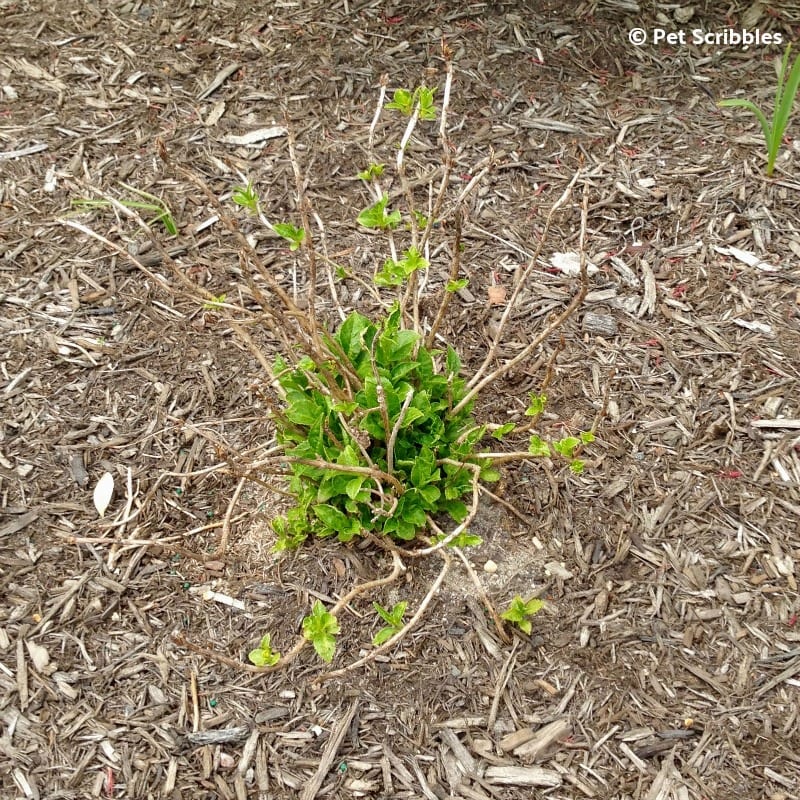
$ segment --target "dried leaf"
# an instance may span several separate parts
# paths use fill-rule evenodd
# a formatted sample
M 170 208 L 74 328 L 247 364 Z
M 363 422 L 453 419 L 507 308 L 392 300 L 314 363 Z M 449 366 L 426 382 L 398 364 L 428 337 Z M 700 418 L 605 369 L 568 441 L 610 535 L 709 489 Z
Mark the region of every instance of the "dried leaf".
M 101 477 L 94 489 L 93 498 L 94 504 L 100 516 L 103 517 L 109 505 L 114 492 L 114 479 L 111 473 L 105 472 Z
M 489 307 L 496 305 L 502 305 L 505 303 L 506 295 L 506 288 L 501 285 L 490 285 L 488 288 L 488 303 Z

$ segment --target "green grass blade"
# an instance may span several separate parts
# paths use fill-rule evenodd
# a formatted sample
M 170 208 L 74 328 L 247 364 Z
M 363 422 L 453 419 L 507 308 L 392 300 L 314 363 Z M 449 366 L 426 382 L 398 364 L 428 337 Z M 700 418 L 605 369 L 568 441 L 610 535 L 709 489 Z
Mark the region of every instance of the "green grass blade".
M 109 201 L 103 200 L 97 200 L 86 198 L 74 198 L 70 201 L 72 206 L 77 208 L 86 209 L 104 208 L 111 205 Z
M 178 231 L 177 227 L 172 216 L 167 210 L 156 219 L 162 223 L 167 231 L 171 235 L 177 235 Z
M 783 94 L 786 72 L 791 45 L 788 45 L 782 57 L 781 64 L 778 74 L 778 79 L 774 101 L 773 118 L 773 129 L 778 116 Z
M 773 123 L 774 153 L 771 152 L 766 174 L 771 175 L 777 153 L 786 130 L 800 84 L 800 56 L 797 56 L 794 62 L 785 85 L 778 94 L 780 102 L 776 101 L 776 106 Z M 781 79 L 783 79 L 785 70 L 782 70 Z M 788 55 L 789 48 L 787 48 L 785 59 Z
M 771 134 L 771 127 L 766 117 L 759 107 L 751 101 L 747 99 L 740 99 L 727 99 L 718 101 L 718 107 L 734 107 L 743 108 L 754 114 L 757 118 L 760 124 L 766 140 L 769 142 Z
M 166 208 L 164 201 L 160 198 L 126 183 L 120 182 L 121 186 L 139 196 L 150 200 L 162 208 Z

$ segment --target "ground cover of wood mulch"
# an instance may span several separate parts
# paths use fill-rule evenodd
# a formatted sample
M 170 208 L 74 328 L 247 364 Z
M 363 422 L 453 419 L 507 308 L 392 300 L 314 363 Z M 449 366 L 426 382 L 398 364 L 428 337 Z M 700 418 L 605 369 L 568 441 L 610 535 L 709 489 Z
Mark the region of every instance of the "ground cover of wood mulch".
M 800 549 L 800 267 L 798 121 L 791 126 L 773 180 L 764 178 L 764 147 L 755 118 L 717 109 L 713 100 L 736 93 L 771 107 L 777 46 L 630 44 L 628 30 L 758 30 L 794 39 L 800 30 L 798 4 L 649 4 L 602 2 L 387 3 L 347 0 L 240 4 L 226 0 L 43 3 L 0 0 L 0 790 L 2 798 L 620 798 L 709 800 L 800 797 L 800 631 L 796 565 Z M 283 671 L 260 676 L 236 668 L 267 630 L 278 649 L 289 650 L 312 601 L 334 602 L 356 584 L 388 573 L 389 558 L 371 547 L 316 543 L 276 559 L 268 522 L 286 500 L 241 476 L 271 442 L 264 373 L 222 313 L 181 292 L 174 275 L 133 223 L 107 208 L 76 212 L 70 200 L 104 191 L 125 198 L 122 182 L 166 199 L 181 230 L 165 243 L 185 275 L 214 293 L 247 302 L 236 242 L 176 165 L 188 167 L 221 197 L 245 176 L 258 186 L 269 219 L 291 219 L 295 195 L 285 136 L 265 137 L 287 107 L 329 250 L 365 280 L 385 256 L 379 239 L 357 231 L 352 219 L 367 199 L 358 180 L 382 74 L 392 86 L 441 85 L 441 37 L 455 53 L 451 134 L 458 147 L 452 197 L 494 156 L 464 220 L 464 265 L 471 284 L 456 300 L 444 333 L 473 369 L 484 354 L 499 312 L 485 301 L 492 280 L 509 287 L 538 244 L 545 215 L 577 171 L 581 180 L 554 224 L 499 356 L 512 357 L 579 288 L 556 253 L 577 253 L 582 184 L 588 183 L 589 294 L 576 315 L 478 406 L 480 416 L 498 422 L 520 413 L 551 370 L 543 434 L 599 427 L 581 477 L 545 462 L 510 468 L 472 527 L 484 544 L 467 552 L 495 606 L 502 609 L 515 594 L 548 598 L 531 634 L 502 642 L 457 560 L 422 621 L 397 648 L 363 667 L 331 680 L 309 647 Z M 442 566 L 436 556 L 343 613 L 335 670 L 367 653 L 376 628 L 370 602 L 418 604 Z M 304 263 L 243 213 L 239 222 L 288 291 L 304 292 Z M 440 163 L 435 136 L 422 127 L 410 150 L 418 174 L 429 179 Z M 151 275 L 63 221 L 75 220 L 139 255 Z M 95 512 L 91 492 L 104 471 L 113 474 L 117 491 L 104 519 Z M 386 116 L 377 129 L 389 161 L 403 123 Z M 355 280 L 335 284 L 344 308 L 368 308 Z M 432 297 L 442 287 L 447 251 L 431 268 Z M 184 552 L 213 554 L 225 534 L 227 551 L 203 563 Z M 268 333 L 253 330 L 254 342 L 269 354 Z

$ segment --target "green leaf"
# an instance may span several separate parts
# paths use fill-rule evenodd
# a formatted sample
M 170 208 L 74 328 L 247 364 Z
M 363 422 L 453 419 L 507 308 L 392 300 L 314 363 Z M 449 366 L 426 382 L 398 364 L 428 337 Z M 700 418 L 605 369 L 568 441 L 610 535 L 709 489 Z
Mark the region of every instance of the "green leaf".
M 272 226 L 276 233 L 290 243 L 289 247 L 291 251 L 296 251 L 301 245 L 305 237 L 305 232 L 302 228 L 298 228 L 289 223 L 277 223 Z
M 336 641 L 334 636 L 340 632 L 340 628 L 335 616 L 328 612 L 321 601 L 317 600 L 313 606 L 311 614 L 305 617 L 302 624 L 304 638 L 311 641 L 317 653 L 324 662 L 330 662 L 334 654 Z
M 569 468 L 574 474 L 578 475 L 583 473 L 585 465 L 584 461 L 579 459 L 575 459 L 570 463 Z
M 384 172 L 385 164 L 371 163 L 368 168 L 358 173 L 357 177 L 363 180 L 368 181 L 381 176 Z
M 463 531 L 449 542 L 447 546 L 462 548 L 466 547 L 479 546 L 483 541 L 480 536 L 474 535 L 465 530 Z M 442 541 L 447 538 L 447 534 L 435 536 L 433 539 L 435 543 Z
M 348 482 L 346 488 L 346 493 L 350 499 L 354 500 L 359 494 L 366 479 L 363 477 L 356 477 Z
M 525 413 L 526 416 L 538 416 L 544 411 L 547 401 L 547 396 L 544 394 L 537 395 L 531 392 L 530 397 L 530 404 Z
M 286 417 L 292 422 L 296 424 L 310 426 L 320 419 L 323 413 L 317 404 L 300 393 L 293 390 L 286 395 L 289 400 L 289 404 L 285 411 Z
M 320 504 L 312 506 L 312 509 L 316 516 L 324 523 L 327 528 L 338 533 L 344 532 L 345 533 L 349 532 L 352 526 L 353 520 L 349 519 L 345 514 L 330 504 Z
M 373 607 L 382 619 L 390 626 L 396 627 L 400 626 L 407 607 L 407 601 L 400 601 L 394 605 L 391 611 L 388 611 L 376 602 L 373 602 Z
M 396 89 L 393 95 L 393 100 L 385 104 L 384 109 L 394 109 L 398 110 L 403 114 L 409 116 L 413 113 L 414 101 L 414 95 L 409 91 L 405 89 Z
M 374 275 L 374 281 L 376 285 L 385 287 L 394 286 L 398 286 L 402 284 L 405 277 L 403 271 L 399 262 L 390 258 L 385 260 L 382 270 Z
M 409 407 L 401 423 L 401 430 L 407 428 L 419 420 L 425 418 L 425 414 L 417 408 Z
M 370 320 L 357 312 L 352 312 L 342 324 L 334 337 L 346 355 L 353 361 L 368 346 L 366 339 L 368 333 L 374 332 L 374 327 Z
M 565 437 L 552 443 L 553 449 L 561 455 L 567 458 L 572 458 L 574 454 L 575 449 L 581 444 L 581 440 L 575 437 Z
M 449 280 L 446 285 L 445 290 L 451 293 L 457 292 L 465 288 L 469 284 L 469 279 L 465 278 L 454 280 Z
M 467 507 L 461 500 L 457 500 L 446 500 L 441 505 L 443 510 L 447 512 L 456 523 L 460 523 L 464 521 L 469 513 Z
M 403 261 L 405 272 L 408 275 L 417 270 L 426 268 L 429 266 L 429 262 L 420 254 L 417 248 L 412 246 L 412 247 L 405 251 Z
M 395 211 L 387 213 L 386 208 L 389 199 L 388 194 L 384 194 L 381 199 L 361 212 L 356 219 L 358 223 L 367 228 L 375 228 L 383 230 L 396 228 L 401 220 L 401 215 L 399 211 Z
M 541 610 L 544 606 L 544 601 L 534 598 L 526 602 L 518 594 L 512 601 L 508 609 L 501 614 L 501 618 L 513 623 L 517 625 L 526 634 L 530 635 L 532 628 L 529 618 L 533 616 Z
M 373 637 L 372 644 L 373 646 L 377 647 L 387 641 L 398 632 L 394 627 L 386 626 L 378 631 L 378 633 Z
M 500 440 L 507 434 L 514 430 L 517 424 L 511 422 L 498 426 L 491 434 L 494 439 Z
M 435 505 L 441 496 L 441 491 L 437 485 L 427 485 L 417 489 L 423 498 L 428 510 L 434 510 Z
M 413 212 L 414 218 L 417 224 L 418 228 L 423 229 L 427 228 L 428 222 L 428 217 L 421 212 L 415 209 Z
M 480 479 L 486 482 L 495 482 L 500 480 L 501 476 L 500 472 L 496 469 L 489 466 L 483 467 L 480 472 Z
M 448 345 L 446 356 L 446 367 L 448 375 L 458 375 L 461 368 L 461 361 L 456 352 L 452 347 Z
M 232 199 L 236 204 L 244 207 L 254 214 L 258 213 L 258 206 L 259 200 L 258 195 L 253 186 L 252 182 L 249 181 L 246 187 L 238 186 L 234 187 L 232 194 Z
M 595 441 L 595 435 L 590 431 L 580 432 L 580 438 L 582 443 L 586 444 L 591 443 Z
M 412 330 L 400 330 L 391 338 L 391 349 L 390 354 L 392 361 L 404 361 L 409 358 L 416 344 L 420 338 L 420 334 Z
M 434 454 L 429 447 L 423 446 L 420 450 L 411 471 L 411 483 L 416 487 L 420 487 L 425 485 L 431 481 L 432 473 L 434 472 L 436 461 Z
M 414 97 L 415 101 L 419 104 L 419 118 L 425 120 L 431 120 L 436 119 L 436 111 L 433 105 L 433 101 L 435 89 L 421 86 L 416 89 Z
M 547 457 L 551 457 L 550 446 L 537 435 L 532 435 L 530 441 L 528 450 L 533 456 Z
M 358 404 L 354 401 L 339 401 L 333 406 L 333 410 L 344 415 L 346 417 L 350 417 L 358 407 Z
M 212 310 L 220 308 L 224 303 L 226 299 L 226 293 L 222 293 L 211 297 L 213 298 L 203 303 L 203 310 Z
M 248 658 L 255 666 L 262 667 L 274 666 L 280 659 L 280 654 L 272 651 L 270 643 L 270 634 L 266 634 L 262 638 L 258 648 L 249 652 Z
M 418 368 L 417 373 L 423 386 L 427 386 L 427 382 L 434 376 L 434 361 L 431 353 L 425 347 L 418 350 L 416 361 Z M 413 402 L 414 406 L 422 408 L 422 406 L 417 406 L 424 396 L 427 403 L 426 412 L 430 409 L 429 394 L 427 389 L 417 393 Z

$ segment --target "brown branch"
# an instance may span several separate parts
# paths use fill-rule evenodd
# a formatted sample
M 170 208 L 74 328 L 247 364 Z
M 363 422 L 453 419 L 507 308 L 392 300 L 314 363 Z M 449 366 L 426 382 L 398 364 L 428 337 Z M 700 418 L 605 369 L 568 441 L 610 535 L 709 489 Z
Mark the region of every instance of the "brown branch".
M 544 244 L 547 238 L 554 214 L 566 201 L 569 197 L 571 190 L 580 175 L 576 172 L 560 197 L 551 208 L 545 221 L 544 227 L 535 251 L 524 271 L 517 281 L 511 296 L 502 315 L 488 352 L 485 357 L 483 362 L 468 383 L 468 387 L 471 388 L 478 383 L 494 359 L 500 342 L 511 314 L 515 307 L 519 295 L 526 283 L 528 278 L 535 267 Z
M 441 325 L 454 293 L 448 290 L 447 283 L 456 280 L 461 266 L 461 255 L 460 251 L 462 231 L 462 214 L 459 208 L 455 215 L 453 246 L 450 274 L 444 288 L 443 296 L 430 330 L 425 340 L 425 346 L 428 350 L 433 347 L 436 335 Z
M 289 156 L 295 178 L 295 187 L 297 204 L 304 233 L 302 248 L 306 258 L 309 270 L 307 295 L 309 331 L 312 339 L 317 340 L 316 303 L 316 282 L 317 274 L 316 255 L 309 217 L 310 203 L 305 193 L 304 180 L 297 156 L 295 145 L 296 144 L 292 126 L 287 116 L 285 119 Z
M 444 561 L 444 565 L 414 615 L 400 630 L 384 643 L 370 651 L 367 655 L 341 669 L 326 673 L 314 678 L 314 683 L 340 677 L 370 662 L 383 653 L 390 649 L 405 637 L 408 632 L 414 628 L 422 616 L 441 585 L 452 563 L 452 558 L 446 550 L 440 553 Z
M 471 388 L 451 412 L 455 415 L 465 407 L 484 388 L 497 380 L 526 358 L 571 316 L 585 298 L 588 288 L 587 262 L 585 248 L 585 242 L 587 222 L 588 196 L 588 184 L 584 184 L 584 191 L 581 220 L 580 245 L 580 288 L 563 312 L 553 319 L 518 355 L 496 369 L 477 383 L 474 377 L 470 383 Z M 485 361 L 475 377 L 477 377 L 494 356 L 499 340 L 495 336 L 495 340 Z

